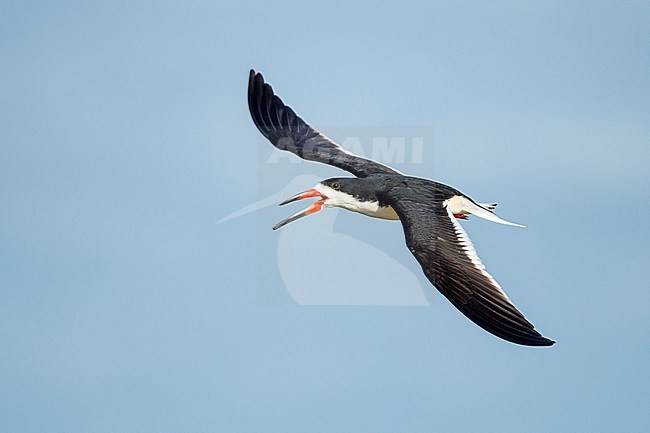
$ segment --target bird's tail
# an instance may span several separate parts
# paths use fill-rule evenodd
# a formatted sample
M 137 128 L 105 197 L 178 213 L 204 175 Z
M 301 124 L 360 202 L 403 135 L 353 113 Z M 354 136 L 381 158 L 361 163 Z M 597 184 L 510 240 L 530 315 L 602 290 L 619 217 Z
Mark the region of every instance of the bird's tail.
M 495 203 L 478 203 L 478 205 L 492 212 L 497 206 L 497 204 Z
M 448 205 L 452 213 L 461 215 L 466 214 L 472 214 L 484 219 L 501 224 L 519 227 L 525 227 L 525 226 L 507 221 L 499 217 L 491 211 L 496 207 L 496 204 L 477 204 L 467 197 L 457 195 L 448 200 Z

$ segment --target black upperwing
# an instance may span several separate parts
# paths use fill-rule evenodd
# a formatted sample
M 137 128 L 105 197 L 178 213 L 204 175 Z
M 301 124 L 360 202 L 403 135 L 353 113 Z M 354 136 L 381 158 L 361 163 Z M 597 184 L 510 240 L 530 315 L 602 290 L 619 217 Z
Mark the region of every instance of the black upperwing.
M 278 149 L 289 151 L 304 159 L 329 164 L 347 171 L 358 177 L 365 177 L 375 174 L 400 174 L 399 172 L 383 164 L 360 157 L 349 152 L 304 122 L 290 107 L 285 105 L 279 97 L 275 95 L 271 86 L 265 82 L 262 75 L 251 69 L 249 78 L 248 95 L 249 109 L 253 120 L 260 132 Z
M 458 309 L 473 322 L 489 332 L 501 338 L 514 343 L 531 346 L 550 346 L 555 342 L 547 339 L 535 330 L 533 325 L 518 311 L 498 284 L 485 269 L 465 231 L 450 211 L 446 207 L 446 200 L 459 192 L 438 183 L 435 188 L 428 185 L 409 185 L 403 180 L 400 184 L 382 193 L 382 200 L 393 207 L 402 223 L 408 248 L 418 261 L 430 282 Z M 426 182 L 417 179 L 417 183 Z

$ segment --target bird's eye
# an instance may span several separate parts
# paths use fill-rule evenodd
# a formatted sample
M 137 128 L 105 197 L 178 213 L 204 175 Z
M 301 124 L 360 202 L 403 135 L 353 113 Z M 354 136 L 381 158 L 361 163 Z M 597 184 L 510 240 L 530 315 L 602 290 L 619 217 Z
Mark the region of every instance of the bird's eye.
M 332 188 L 336 190 L 337 190 L 341 187 L 340 186 L 338 182 L 333 182 L 331 185 Z

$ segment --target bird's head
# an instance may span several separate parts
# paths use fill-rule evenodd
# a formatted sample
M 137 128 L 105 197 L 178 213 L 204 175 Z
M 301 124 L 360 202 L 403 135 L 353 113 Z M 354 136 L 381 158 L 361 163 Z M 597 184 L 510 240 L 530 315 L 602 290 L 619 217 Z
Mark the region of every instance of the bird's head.
M 377 200 L 371 185 L 366 185 L 365 179 L 353 178 L 331 178 L 320 182 L 312 188 L 302 192 L 280 203 L 280 206 L 299 200 L 310 198 L 319 198 L 307 208 L 295 214 L 276 224 L 273 228 L 274 231 L 291 222 L 319 211 L 324 207 L 339 207 L 354 211 L 358 211 L 359 203 L 373 201 Z

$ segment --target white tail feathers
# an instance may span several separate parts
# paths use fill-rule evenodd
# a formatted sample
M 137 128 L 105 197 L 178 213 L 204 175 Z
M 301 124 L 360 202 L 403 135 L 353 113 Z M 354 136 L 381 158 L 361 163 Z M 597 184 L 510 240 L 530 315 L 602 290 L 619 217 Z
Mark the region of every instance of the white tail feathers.
M 478 203 L 478 205 L 490 211 L 493 211 L 497 206 L 497 204 L 495 203 Z
M 446 205 L 452 213 L 457 215 L 472 214 L 484 219 L 494 222 L 506 225 L 520 227 L 525 227 L 525 226 L 507 221 L 495 215 L 492 211 L 496 206 L 496 204 L 483 204 L 477 205 L 469 199 L 463 196 L 455 196 L 447 201 Z

